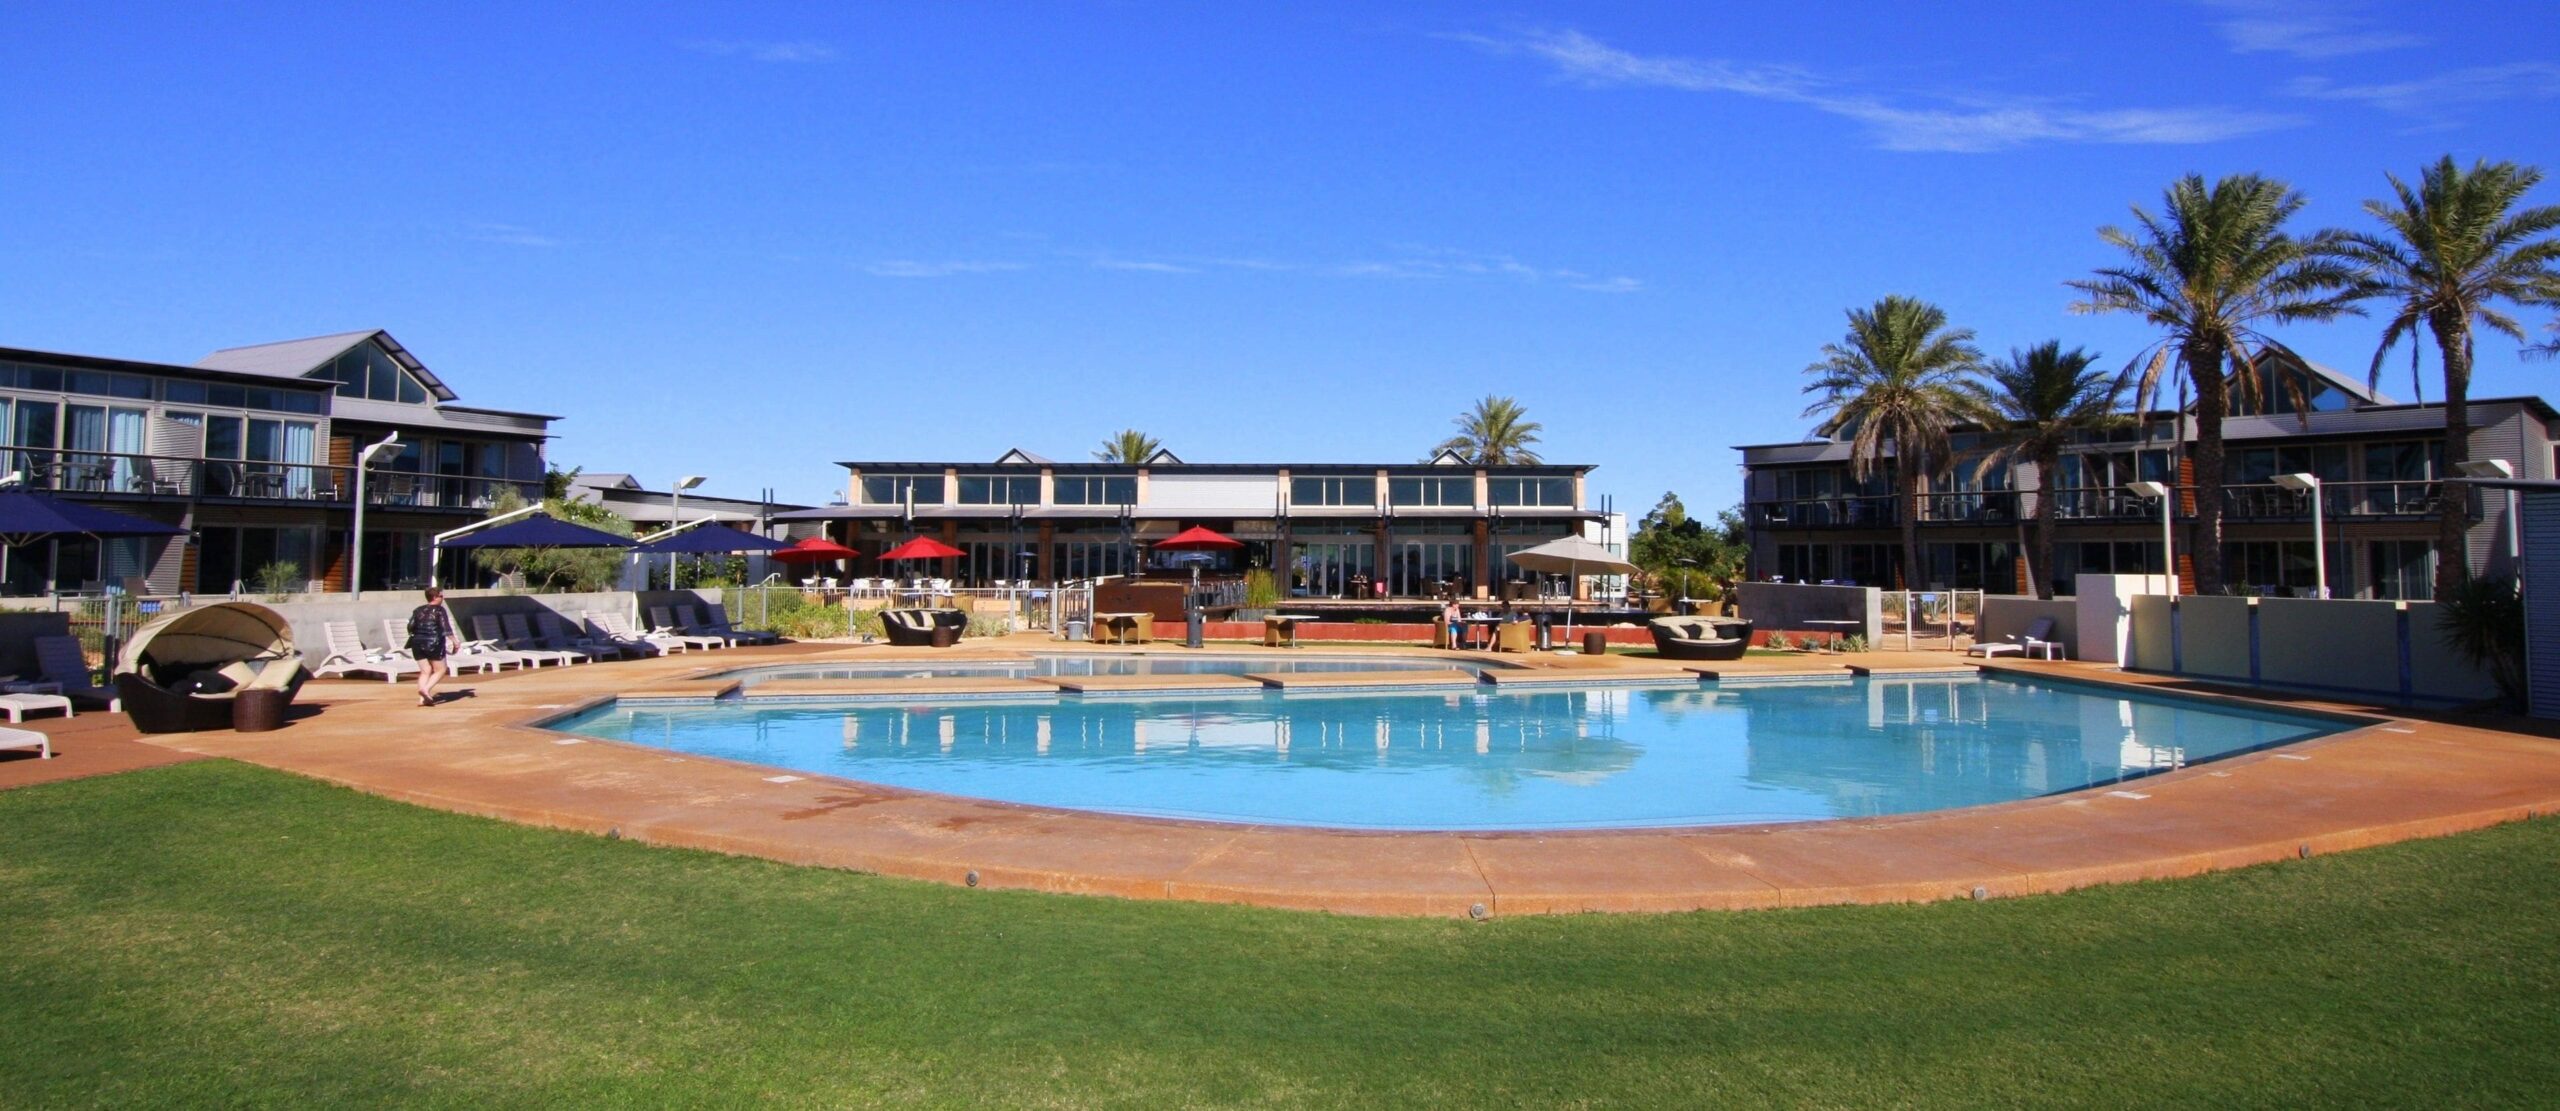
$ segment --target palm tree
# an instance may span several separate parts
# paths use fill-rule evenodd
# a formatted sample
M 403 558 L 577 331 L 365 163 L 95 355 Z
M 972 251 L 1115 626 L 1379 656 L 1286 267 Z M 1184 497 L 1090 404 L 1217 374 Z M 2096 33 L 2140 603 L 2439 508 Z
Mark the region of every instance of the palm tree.
M 1469 462 L 1478 465 L 1537 464 L 1541 457 L 1531 446 L 1539 442 L 1540 423 L 1526 420 L 1524 407 L 1511 397 L 1488 395 L 1452 421 L 1461 430 L 1435 447 L 1432 454 L 1454 451 Z
M 1824 417 L 1817 434 L 1851 439 L 1853 476 L 1863 482 L 1879 467 L 1889 443 L 1893 451 L 1903 537 L 1903 569 L 1906 586 L 1922 582 L 1917 525 L 1925 482 L 1951 463 L 1950 428 L 1985 417 L 1969 375 L 1980 366 L 1971 329 L 1948 329 L 1944 311 L 1912 297 L 1887 296 L 1869 308 L 1848 311 L 1850 328 L 1843 341 L 1822 347 L 1823 360 L 1805 368 L 1816 380 L 1803 391 L 1822 395 L 1804 414 Z
M 1162 449 L 1161 441 L 1138 430 L 1133 428 L 1122 430 L 1103 442 L 1102 446 L 1093 455 L 1100 462 L 1134 464 L 1143 463 Z
M 2065 353 L 2057 341 L 2048 341 L 1985 368 L 1977 401 L 2006 427 L 2004 439 L 1979 463 L 1976 474 L 1987 474 L 1998 467 L 2021 461 L 2033 464 L 2039 477 L 2029 572 L 2039 598 L 2053 597 L 2054 530 L 2058 507 L 2055 496 L 2062 450 L 2086 432 L 2122 423 L 2127 418 L 2117 411 L 2124 385 L 2118 376 L 2090 368 L 2098 357 L 2077 347 Z
M 2450 474 L 2469 458 L 2467 401 L 2473 360 L 2473 323 L 2524 342 L 2529 338 L 2515 320 L 2494 307 L 2497 302 L 2531 303 L 2560 283 L 2560 240 L 2549 236 L 2560 224 L 2560 206 L 2539 206 L 2518 211 L 2514 206 L 2543 177 L 2537 168 L 2480 160 L 2465 171 L 2448 155 L 2424 169 L 2416 189 L 2391 174 L 2394 201 L 2367 200 L 2363 208 L 2387 229 L 2386 233 L 2346 235 L 2347 255 L 2368 269 L 2367 294 L 2393 303 L 2369 375 L 2378 384 L 2384 359 L 2404 339 L 2411 340 L 2411 374 L 2417 377 L 2420 348 L 2414 334 L 2423 323 L 2435 341 L 2443 371 L 2446 432 L 2444 463 Z M 2467 484 L 2444 483 L 2440 491 L 2435 597 L 2450 598 L 2468 573 L 2466 538 L 2471 523 Z
M 2094 277 L 2066 283 L 2087 298 L 2070 306 L 2075 313 L 2138 313 L 2167 335 L 2135 355 L 2123 375 L 2138 378 L 2134 407 L 2148 412 L 2176 353 L 2174 368 L 2195 390 L 2196 437 L 2192 452 L 2198 533 L 2191 550 L 2198 592 L 2220 591 L 2225 455 L 2222 428 L 2235 382 L 2246 394 L 2258 389 L 2254 349 L 2291 352 L 2256 330 L 2263 324 L 2325 320 L 2354 311 L 2358 273 L 2339 257 L 2341 233 L 2326 230 L 2296 239 L 2282 227 L 2305 203 L 2284 183 L 2252 174 L 2224 177 L 2209 188 L 2199 175 L 2187 175 L 2167 189 L 2162 216 L 2133 206 L 2136 230 L 2102 227 L 2098 235 L 2130 256 L 2124 265 L 2097 269 Z

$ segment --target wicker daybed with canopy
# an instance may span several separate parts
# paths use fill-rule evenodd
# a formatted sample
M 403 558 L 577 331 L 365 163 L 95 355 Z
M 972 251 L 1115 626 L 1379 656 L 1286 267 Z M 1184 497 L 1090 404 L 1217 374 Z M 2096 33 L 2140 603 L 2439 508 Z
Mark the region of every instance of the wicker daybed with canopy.
M 124 708 L 138 730 L 147 734 L 230 728 L 237 694 L 243 690 L 282 690 L 288 704 L 306 677 L 287 619 L 267 607 L 247 602 L 225 602 L 178 611 L 144 624 L 124 645 L 116 665 L 115 683 Z

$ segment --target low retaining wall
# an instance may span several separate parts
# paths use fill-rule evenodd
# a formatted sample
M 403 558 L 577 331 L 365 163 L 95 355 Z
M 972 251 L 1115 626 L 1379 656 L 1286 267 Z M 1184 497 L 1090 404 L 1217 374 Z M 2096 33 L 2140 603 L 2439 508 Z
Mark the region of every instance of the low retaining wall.
M 2344 694 L 2387 702 L 2463 704 L 2497 697 L 2494 681 L 2446 645 L 2438 606 L 2431 602 L 2414 602 L 2146 595 L 2133 599 L 2129 668 L 2245 685 L 2267 685 Z
M 2012 636 L 2022 636 L 2037 620 L 2050 618 L 2054 623 L 2050 639 L 2060 640 L 2071 659 L 2083 658 L 2079 628 L 2079 605 L 2075 598 L 2065 597 L 2049 601 L 2021 596 L 1986 595 L 1982 601 L 1974 643 L 1999 643 Z
M 1880 643 L 1883 629 L 1881 591 L 1870 587 L 1748 582 L 1739 584 L 1738 615 L 1754 624 L 1755 643 L 1764 640 L 1765 631 L 1786 631 L 1793 640 L 1808 631 L 1822 635 L 1860 635 L 1870 646 Z M 1814 621 L 1857 621 L 1861 631 L 1853 633 L 1810 625 Z

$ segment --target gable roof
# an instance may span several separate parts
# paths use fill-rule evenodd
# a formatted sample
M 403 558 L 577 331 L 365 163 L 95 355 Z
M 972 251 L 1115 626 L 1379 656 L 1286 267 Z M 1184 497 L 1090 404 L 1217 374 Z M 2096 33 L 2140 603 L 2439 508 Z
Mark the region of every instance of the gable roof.
M 1161 447 L 1146 459 L 1145 463 L 1149 465 L 1162 464 L 1181 465 L 1185 462 L 1168 449 Z
M 1034 464 L 1045 465 L 1054 463 L 1054 460 L 1017 448 L 1010 449 L 995 460 L 996 464 Z
M 1455 449 L 1443 448 L 1436 454 L 1426 461 L 1429 465 L 1456 465 L 1463 466 L 1472 465 L 1468 459 Z
M 280 378 L 307 378 L 359 344 L 371 340 L 423 386 L 437 402 L 455 401 L 459 397 L 383 329 L 372 329 L 217 350 L 198 361 L 197 367 Z

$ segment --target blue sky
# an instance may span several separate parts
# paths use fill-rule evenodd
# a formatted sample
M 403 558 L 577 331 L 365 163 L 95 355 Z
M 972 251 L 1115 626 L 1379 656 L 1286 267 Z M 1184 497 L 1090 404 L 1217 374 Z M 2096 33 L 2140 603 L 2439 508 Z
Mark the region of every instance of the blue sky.
M 2265 172 L 2304 191 L 2309 224 L 2365 225 L 2358 204 L 2442 153 L 2560 166 L 2560 21 L 2509 4 L 2354 5 L 2255 1 L 2149 5 L 1837 5 L 1453 7 L 1021 4 L 303 9 L 16 3 L 1 11 L 0 344 L 186 362 L 222 346 L 382 325 L 480 405 L 564 414 L 554 458 L 663 485 L 678 471 L 712 475 L 706 491 L 819 502 L 842 489 L 837 459 L 992 458 L 1008 446 L 1071 459 L 1134 424 L 1193 460 L 1415 460 L 1477 395 L 1515 394 L 1545 426 L 1549 459 L 1599 464 L 1595 486 L 1638 514 L 1666 488 L 1707 509 L 1737 498 L 1735 445 L 1800 436 L 1802 367 L 1843 330 L 1842 310 L 1893 292 L 1933 299 L 1995 351 L 2056 337 L 2121 360 L 2152 339 L 2136 321 L 2070 316 L 2064 281 L 2112 260 L 2093 232 L 2184 173 Z M 2475 394 L 2560 393 L 2560 364 L 2519 362 L 2512 342 L 2485 339 Z M 2311 357 L 2362 373 L 2376 329 L 2359 321 L 2283 333 Z M 2384 388 L 2408 396 L 2407 365 L 2395 359 Z

